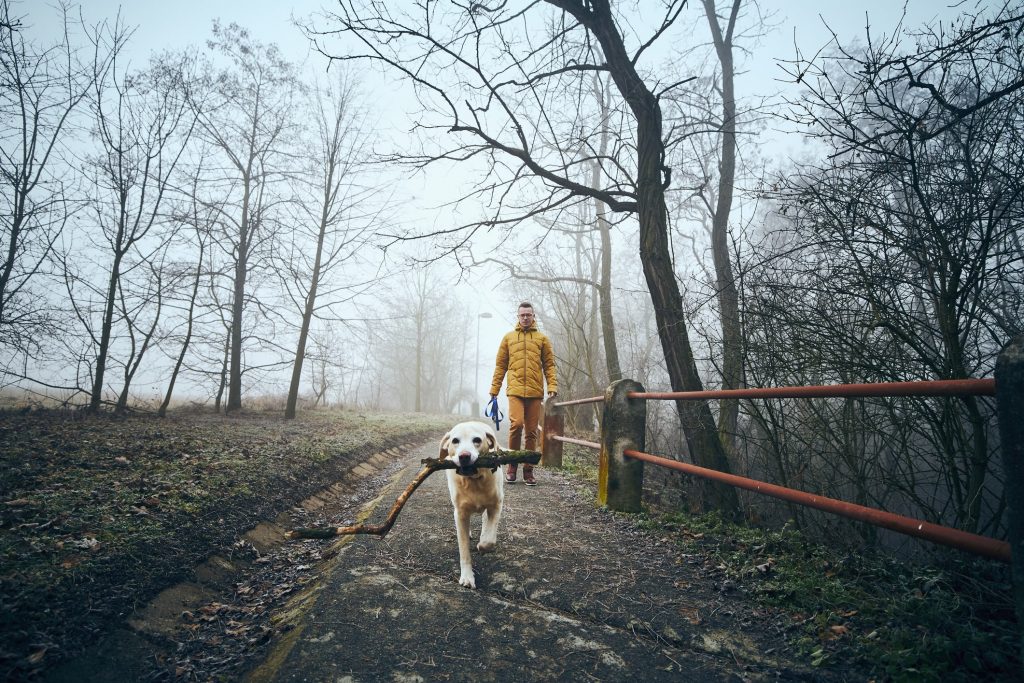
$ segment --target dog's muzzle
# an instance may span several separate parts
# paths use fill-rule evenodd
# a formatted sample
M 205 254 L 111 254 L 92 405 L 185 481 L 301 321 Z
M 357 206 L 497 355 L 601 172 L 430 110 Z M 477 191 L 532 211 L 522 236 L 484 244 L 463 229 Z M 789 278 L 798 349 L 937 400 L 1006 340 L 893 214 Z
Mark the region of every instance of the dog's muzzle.
M 456 459 L 456 474 L 463 476 L 471 476 L 477 474 L 477 467 L 470 453 L 460 453 Z

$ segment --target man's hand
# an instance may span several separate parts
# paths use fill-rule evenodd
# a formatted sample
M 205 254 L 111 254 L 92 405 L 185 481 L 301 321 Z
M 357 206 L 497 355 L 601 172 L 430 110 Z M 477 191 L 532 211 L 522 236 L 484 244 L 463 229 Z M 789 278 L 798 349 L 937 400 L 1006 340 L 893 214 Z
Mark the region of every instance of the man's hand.
M 558 395 L 556 391 L 549 391 L 548 394 L 548 399 L 551 399 Z

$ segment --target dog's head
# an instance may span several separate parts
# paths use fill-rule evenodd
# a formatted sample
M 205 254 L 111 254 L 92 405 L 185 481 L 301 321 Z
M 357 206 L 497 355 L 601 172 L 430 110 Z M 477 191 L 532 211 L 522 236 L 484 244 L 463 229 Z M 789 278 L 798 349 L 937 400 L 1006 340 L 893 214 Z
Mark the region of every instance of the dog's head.
M 439 459 L 447 459 L 456 464 L 456 473 L 465 476 L 477 474 L 476 462 L 479 457 L 488 453 L 499 453 L 500 449 L 497 444 L 497 438 L 492 428 L 485 424 L 478 422 L 464 422 L 456 425 L 444 436 L 440 444 Z

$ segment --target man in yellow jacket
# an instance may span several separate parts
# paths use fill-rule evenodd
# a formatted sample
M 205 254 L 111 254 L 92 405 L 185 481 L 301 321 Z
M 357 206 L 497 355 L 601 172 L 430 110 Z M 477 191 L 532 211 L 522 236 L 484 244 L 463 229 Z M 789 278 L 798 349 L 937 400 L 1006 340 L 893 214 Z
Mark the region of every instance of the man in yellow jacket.
M 548 397 L 552 399 L 557 393 L 557 378 L 553 348 L 549 339 L 536 328 L 532 303 L 523 302 L 518 307 L 516 328 L 505 335 L 500 344 L 496 359 L 496 365 L 489 393 L 492 399 L 499 393 L 503 379 L 507 378 L 506 394 L 509 402 L 510 427 L 509 448 L 515 450 L 522 448 L 522 439 L 525 428 L 525 449 L 536 450 L 538 445 L 539 422 L 544 394 L 544 384 L 546 379 Z M 529 486 L 536 485 L 532 465 L 524 465 L 523 472 L 524 482 Z M 506 481 L 510 483 L 516 481 L 517 465 L 509 465 L 506 474 Z

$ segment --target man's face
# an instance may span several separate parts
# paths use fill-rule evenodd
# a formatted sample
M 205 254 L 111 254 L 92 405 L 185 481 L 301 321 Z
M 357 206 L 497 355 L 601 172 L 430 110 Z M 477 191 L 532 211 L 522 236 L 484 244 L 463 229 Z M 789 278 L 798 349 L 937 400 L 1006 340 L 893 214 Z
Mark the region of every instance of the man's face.
M 525 329 L 531 326 L 534 321 L 534 313 L 532 308 L 520 307 L 518 310 L 518 319 L 521 327 Z

